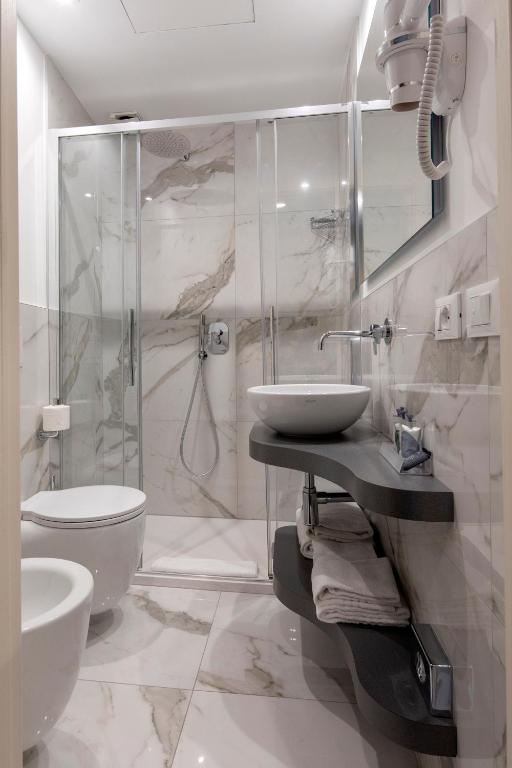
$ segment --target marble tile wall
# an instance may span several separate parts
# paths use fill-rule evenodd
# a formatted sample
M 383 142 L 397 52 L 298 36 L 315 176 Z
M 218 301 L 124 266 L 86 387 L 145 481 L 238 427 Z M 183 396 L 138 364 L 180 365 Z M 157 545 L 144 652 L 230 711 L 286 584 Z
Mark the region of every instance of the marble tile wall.
M 20 403 L 21 407 L 20 418 L 21 442 L 21 477 L 22 499 L 27 498 L 38 491 L 47 488 L 49 480 L 49 443 L 38 440 L 37 433 L 42 426 L 41 408 L 48 403 L 49 369 L 48 340 L 48 309 L 27 304 L 20 303 L 20 334 L 21 338 L 20 361 Z
M 188 129 L 184 131 L 192 144 L 189 161 L 161 159 L 142 149 L 142 313 L 143 317 L 142 346 L 143 384 L 144 484 L 152 514 L 255 519 L 263 519 L 266 515 L 264 469 L 247 455 L 248 434 L 254 420 L 246 399 L 246 387 L 262 382 L 262 337 L 258 192 L 255 123 Z M 200 312 L 206 313 L 207 321 L 224 320 L 230 331 L 230 350 L 225 356 L 209 356 L 203 369 L 220 441 L 219 467 L 207 478 L 195 478 L 183 467 L 179 455 L 180 438 L 197 368 L 198 325 Z M 185 459 L 200 473 L 209 467 L 214 455 L 214 444 L 201 386 L 193 409 L 185 443 Z
M 188 127 L 183 132 L 191 146 L 190 159 L 158 157 L 143 146 L 141 158 L 142 210 L 141 234 L 143 467 L 150 514 L 232 518 L 264 514 L 264 487 L 257 483 L 251 510 L 238 504 L 238 496 L 248 496 L 238 450 L 239 430 L 237 395 L 239 360 L 243 353 L 246 369 L 257 354 L 251 376 L 256 384 L 261 381 L 261 325 L 258 286 L 253 284 L 255 275 L 259 278 L 258 226 L 249 208 L 239 220 L 235 215 L 235 125 Z M 204 311 L 208 323 L 218 320 L 226 322 L 230 331 L 229 350 L 224 356 L 209 355 L 204 364 L 204 377 L 213 411 L 219 443 L 219 464 L 209 477 L 195 477 L 180 463 L 180 440 L 198 366 L 198 320 Z M 184 447 L 185 459 L 196 473 L 204 473 L 214 461 L 215 445 L 202 384 L 199 380 Z M 242 202 L 245 193 L 243 175 L 251 170 L 241 166 L 241 176 L 236 182 L 237 194 Z M 239 315 L 238 290 L 252 313 L 247 319 Z M 246 148 L 238 147 L 238 154 L 255 152 L 254 130 Z M 246 264 L 243 280 L 240 264 Z
M 496 277 L 495 211 L 476 221 L 365 298 L 361 303 L 362 327 L 389 316 L 398 332 L 390 347 L 381 344 L 375 356 L 369 344 L 362 346 L 363 381 L 372 389 L 371 407 L 366 415 L 380 431 L 390 434 L 390 415 L 397 406 L 404 405 L 426 425 L 428 443 L 434 454 L 434 474 L 455 493 L 455 521 L 454 525 L 410 522 L 381 517 L 376 509 L 371 511 L 384 543 L 397 568 L 412 607 L 415 620 L 432 624 L 455 668 L 455 702 L 459 739 L 459 756 L 453 761 L 424 761 L 425 766 L 497 768 L 504 765 L 505 697 L 503 583 L 499 347 L 499 338 L 470 339 L 436 342 L 432 335 L 434 299 Z

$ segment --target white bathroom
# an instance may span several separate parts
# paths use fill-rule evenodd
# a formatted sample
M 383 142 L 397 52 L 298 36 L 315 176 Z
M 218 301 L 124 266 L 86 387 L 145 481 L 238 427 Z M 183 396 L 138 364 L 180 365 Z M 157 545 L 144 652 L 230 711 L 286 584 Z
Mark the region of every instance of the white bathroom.
M 0 409 L 4 423 L 0 525 L 0 764 L 12 768 L 310 768 L 506 768 L 512 703 L 511 576 L 512 432 L 512 352 L 502 340 L 512 318 L 509 248 L 512 227 L 512 8 L 509 0 L 16 0 L 0 0 Z

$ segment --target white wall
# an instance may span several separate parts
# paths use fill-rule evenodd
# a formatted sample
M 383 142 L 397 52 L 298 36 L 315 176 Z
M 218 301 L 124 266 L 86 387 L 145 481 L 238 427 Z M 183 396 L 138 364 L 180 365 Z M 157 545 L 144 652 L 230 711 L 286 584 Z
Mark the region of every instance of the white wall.
M 20 21 L 18 21 L 18 112 L 19 192 L 20 276 L 20 301 L 37 306 L 47 307 L 46 267 L 46 222 L 47 218 L 46 201 L 46 141 L 47 129 L 75 125 L 91 124 L 91 119 L 77 98 L 48 57 Z
M 35 436 L 41 424 L 41 407 L 49 402 L 49 315 L 47 307 L 47 271 L 46 140 L 48 128 L 92 123 L 89 116 L 51 61 L 44 53 L 22 24 L 18 22 L 18 100 L 19 200 L 20 331 L 22 347 L 20 357 L 20 396 L 21 496 L 23 500 L 40 490 L 48 488 L 50 471 L 48 442 L 43 443 Z
M 19 162 L 19 239 L 20 271 L 20 301 L 40 306 L 46 306 L 46 219 L 45 164 L 46 101 L 45 74 L 45 56 L 23 25 L 18 23 L 18 140 Z
M 385 282 L 432 249 L 496 206 L 497 196 L 496 135 L 496 117 L 495 24 L 496 9 L 494 0 L 445 0 L 445 14 L 448 19 L 461 14 L 467 15 L 468 33 L 467 79 L 463 101 L 454 119 L 451 141 L 453 167 L 447 179 L 447 196 L 445 213 L 434 227 L 396 259 L 374 279 L 365 284 L 364 291 L 368 292 Z

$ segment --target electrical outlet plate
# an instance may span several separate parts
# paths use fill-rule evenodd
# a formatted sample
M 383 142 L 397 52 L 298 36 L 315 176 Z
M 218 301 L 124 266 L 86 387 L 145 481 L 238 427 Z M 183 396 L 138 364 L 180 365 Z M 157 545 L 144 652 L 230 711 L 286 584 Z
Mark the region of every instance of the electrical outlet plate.
M 499 279 L 495 280 L 475 286 L 466 290 L 465 295 L 465 312 L 467 336 L 473 338 L 495 336 L 500 334 L 500 308 Z
M 435 303 L 435 336 L 436 340 L 445 340 L 462 338 L 462 304 L 460 292 L 438 298 Z

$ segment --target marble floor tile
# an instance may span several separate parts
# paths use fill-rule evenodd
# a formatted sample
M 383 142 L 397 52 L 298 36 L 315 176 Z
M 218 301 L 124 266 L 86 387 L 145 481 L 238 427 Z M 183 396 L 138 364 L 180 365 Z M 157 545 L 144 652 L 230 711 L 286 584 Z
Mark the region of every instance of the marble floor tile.
M 236 695 L 197 691 L 193 694 L 172 768 L 186 768 L 202 764 L 210 768 L 238 768 L 241 764 L 246 768 L 310 768 L 316 766 L 323 768 L 417 768 L 413 753 L 394 745 L 366 726 L 349 703 L 325 703 L 253 696 Z
M 212 591 L 182 590 L 163 587 L 147 587 L 133 586 L 115 609 L 101 616 L 92 623 L 80 673 L 80 679 L 165 687 L 192 689 L 204 650 L 219 597 L 218 593 Z
M 260 578 L 267 578 L 267 545 L 265 520 L 240 520 L 216 518 L 185 517 L 156 515 L 147 515 L 143 556 L 143 570 L 150 570 L 152 561 L 165 555 L 217 559 L 232 561 L 237 560 L 255 560 L 258 564 L 258 574 Z
M 221 598 L 198 675 L 196 686 L 198 690 L 329 701 L 351 701 L 354 695 L 350 675 L 337 649 L 319 629 L 285 608 L 274 596 L 224 593 Z
M 79 681 L 63 717 L 42 743 L 24 755 L 23 768 L 170 768 L 171 766 L 190 698 L 190 692 L 175 689 Z

